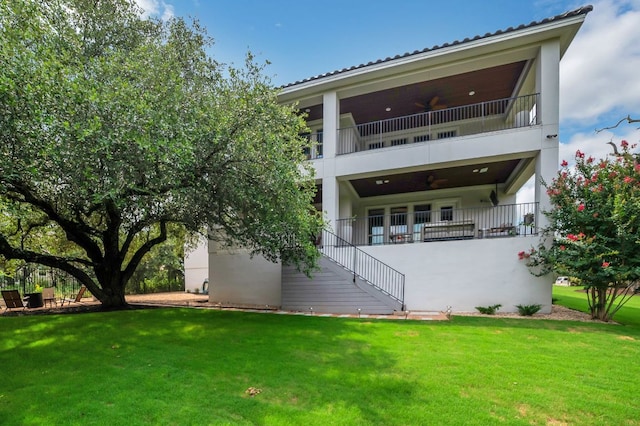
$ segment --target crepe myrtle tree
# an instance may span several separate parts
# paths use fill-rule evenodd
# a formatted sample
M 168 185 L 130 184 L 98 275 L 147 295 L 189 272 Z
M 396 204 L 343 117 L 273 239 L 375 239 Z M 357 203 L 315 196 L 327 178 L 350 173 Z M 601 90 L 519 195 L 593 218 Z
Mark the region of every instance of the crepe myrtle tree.
M 198 22 L 144 20 L 133 0 L 0 0 L 0 209 L 0 256 L 60 268 L 78 279 L 107 307 L 125 307 L 124 288 L 143 258 L 155 246 L 164 242 L 174 225 L 195 233 L 211 227 L 222 231 L 225 241 L 243 246 L 271 260 L 292 264 L 307 272 L 312 270 L 319 255 L 313 243 L 324 221 L 312 208 L 313 176 L 303 157 L 305 123 L 293 106 L 278 105 L 275 90 L 249 53 L 244 68 L 225 67 L 206 55 L 212 42 Z
M 552 242 L 518 254 L 536 275 L 542 275 L 552 271 L 577 278 L 585 288 L 592 318 L 608 322 L 632 295 L 640 277 L 640 167 L 638 154 L 631 152 L 637 147 L 622 139 L 619 145 L 612 143 L 615 152 L 608 157 L 598 160 L 578 150 L 575 155 L 575 166 L 570 168 L 567 161 L 563 160 L 557 176 L 546 186 L 552 207 L 550 211 L 544 212 L 550 223 L 543 233 L 543 240 Z

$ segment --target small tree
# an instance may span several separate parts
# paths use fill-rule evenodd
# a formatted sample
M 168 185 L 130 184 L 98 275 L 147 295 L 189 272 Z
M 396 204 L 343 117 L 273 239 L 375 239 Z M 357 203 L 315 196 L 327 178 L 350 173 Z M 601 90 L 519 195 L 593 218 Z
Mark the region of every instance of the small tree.
M 551 271 L 578 278 L 587 291 L 589 306 L 593 318 L 608 322 L 632 295 L 632 289 L 640 278 L 640 166 L 637 155 L 629 152 L 636 147 L 623 140 L 618 147 L 614 145 L 614 153 L 608 158 L 597 160 L 579 151 L 575 152 L 576 165 L 572 169 L 564 159 L 557 176 L 546 187 L 552 206 L 551 210 L 544 213 L 551 224 L 544 230 L 542 242 L 552 240 L 551 244 L 540 244 L 537 249 L 519 253 L 520 259 L 526 259 L 528 265 L 537 276 Z

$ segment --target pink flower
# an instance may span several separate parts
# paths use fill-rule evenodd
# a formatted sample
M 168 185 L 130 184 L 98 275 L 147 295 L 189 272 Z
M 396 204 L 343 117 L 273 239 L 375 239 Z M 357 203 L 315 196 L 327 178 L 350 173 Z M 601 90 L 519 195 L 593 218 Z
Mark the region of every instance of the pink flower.
M 610 263 L 610 262 L 603 261 L 602 263 L 602 267 L 605 268 L 609 267 Z
M 591 156 L 589 157 L 588 157 L 586 161 L 588 165 L 589 164 L 592 163 L 594 160 L 595 159 Z
M 566 249 L 567 248 L 563 245 L 560 245 L 559 249 L 562 251 L 565 251 Z
M 520 251 L 518 254 L 518 258 L 521 260 L 524 259 L 525 256 L 525 252 L 524 251 Z
M 568 162 L 565 160 L 563 160 L 561 164 L 562 167 L 566 167 L 568 166 Z
M 634 167 L 635 171 L 639 173 L 640 173 L 640 164 L 636 164 Z
M 607 162 L 603 160 L 599 164 L 599 168 L 602 169 L 606 168 L 607 166 Z
M 570 241 L 577 241 L 578 239 L 578 237 L 576 235 L 572 234 L 568 234 L 567 237 Z
M 626 140 L 622 140 L 621 143 L 621 147 L 623 148 L 627 148 L 629 144 L 628 143 Z
M 584 211 L 585 207 L 585 205 L 584 204 L 580 204 L 577 209 L 580 212 Z
M 624 182 L 628 184 L 633 182 L 635 180 L 629 176 L 627 176 L 624 178 Z
M 583 153 L 579 150 L 577 150 L 576 153 L 576 158 L 584 158 L 585 154 Z
M 584 233 L 580 232 L 577 237 L 579 238 L 577 239 L 583 239 L 586 235 Z

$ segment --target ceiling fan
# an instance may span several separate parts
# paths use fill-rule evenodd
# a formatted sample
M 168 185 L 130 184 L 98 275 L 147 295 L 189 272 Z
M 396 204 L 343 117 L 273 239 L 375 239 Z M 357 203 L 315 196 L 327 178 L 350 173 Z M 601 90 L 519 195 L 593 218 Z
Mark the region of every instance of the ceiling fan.
M 424 104 L 419 102 L 415 102 L 415 105 L 421 108 L 426 112 L 445 109 L 449 106 L 439 103 L 440 99 L 437 95 L 431 98 L 431 100 L 426 104 Z
M 438 179 L 434 174 L 430 174 L 427 178 L 427 182 L 426 182 L 428 191 L 429 190 L 435 189 L 439 189 L 444 183 L 448 182 L 448 179 Z

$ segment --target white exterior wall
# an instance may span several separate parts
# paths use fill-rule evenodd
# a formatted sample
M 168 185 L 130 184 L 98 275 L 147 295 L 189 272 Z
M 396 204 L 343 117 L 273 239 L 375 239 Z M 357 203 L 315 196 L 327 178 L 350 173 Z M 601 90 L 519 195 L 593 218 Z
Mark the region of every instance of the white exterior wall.
M 366 252 L 405 274 L 405 297 L 406 309 L 412 311 L 445 311 L 448 306 L 452 306 L 453 312 L 476 312 L 475 306 L 502 305 L 500 312 L 517 312 L 515 305 L 542 304 L 541 313 L 551 312 L 552 278 L 550 277 L 536 277 L 531 274 L 523 261 L 518 259 L 517 253 L 537 244 L 537 237 L 507 238 L 479 239 L 464 241 L 451 241 L 398 245 L 359 247 Z
M 210 240 L 209 245 L 209 302 L 236 305 L 258 306 L 263 307 L 267 305 L 274 307 L 281 306 L 281 289 L 282 269 L 280 263 L 273 263 L 260 256 L 251 257 L 247 249 L 222 249 Z
M 185 280 L 185 291 L 190 292 L 195 292 L 197 288 L 201 293 L 204 280 L 208 278 L 208 255 L 207 242 L 203 242 L 192 251 L 187 253 L 184 260 Z

